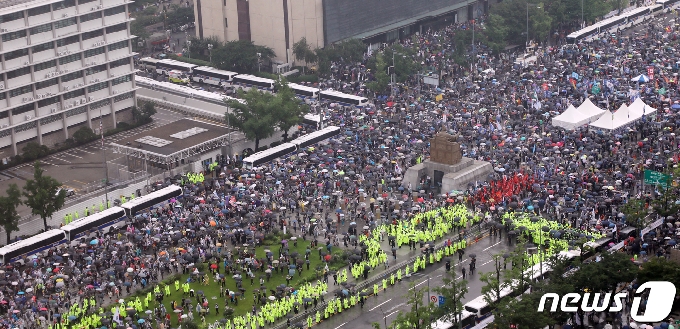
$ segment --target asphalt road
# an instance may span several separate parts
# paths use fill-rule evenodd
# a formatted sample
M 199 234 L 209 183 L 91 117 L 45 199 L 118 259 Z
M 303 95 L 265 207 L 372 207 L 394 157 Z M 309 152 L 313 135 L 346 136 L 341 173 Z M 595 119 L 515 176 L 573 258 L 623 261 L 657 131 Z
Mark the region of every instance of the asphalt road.
M 112 153 L 109 144 L 123 139 L 138 133 L 184 118 L 183 115 L 163 109 L 157 108 L 157 114 L 153 116 L 154 122 L 149 125 L 122 132 L 105 138 L 105 145 L 103 149 L 100 140 L 51 155 L 40 160 L 47 174 L 59 180 L 66 187 L 75 190 L 75 196 L 69 197 L 66 202 L 65 207 L 82 201 L 79 195 L 92 191 L 97 186 L 101 186 L 101 182 L 107 177 L 104 167 L 104 150 L 106 150 L 109 167 L 110 180 L 115 183 L 115 172 L 114 168 L 127 166 L 126 160 L 124 156 Z M 32 163 L 25 163 L 0 172 L 0 191 L 5 191 L 11 183 L 16 183 L 21 189 L 25 184 L 26 180 L 32 178 L 33 174 Z M 30 220 L 30 209 L 22 204 L 19 208 L 19 215 L 23 217 L 20 223 L 24 223 Z
M 411 309 L 407 302 L 407 295 L 412 294 L 414 290 L 408 289 L 413 282 L 417 290 L 429 286 L 432 295 L 436 295 L 433 288 L 443 286 L 443 279 L 447 274 L 443 262 L 433 266 L 429 266 L 423 271 L 404 279 L 394 287 L 390 287 L 384 292 L 379 293 L 378 297 L 370 297 L 363 308 L 355 307 L 344 311 L 315 326 L 321 329 L 340 329 L 371 328 L 371 323 L 378 322 L 383 327 L 392 323 L 399 312 L 406 312 Z M 455 266 L 456 279 L 462 279 L 460 267 L 465 266 L 468 271 L 470 259 L 468 255 L 473 253 L 477 255 L 477 268 L 475 274 L 467 277 L 468 285 L 468 292 L 464 299 L 463 304 L 481 295 L 481 291 L 483 284 L 479 279 L 480 273 L 493 271 L 492 255 L 506 253 L 509 249 L 506 239 L 500 240 L 496 237 L 487 237 L 468 247 L 466 253 L 460 266 Z M 424 302 L 430 299 L 425 291 Z M 458 262 L 458 257 L 452 257 L 454 262 Z M 330 290 L 335 289 L 329 286 Z

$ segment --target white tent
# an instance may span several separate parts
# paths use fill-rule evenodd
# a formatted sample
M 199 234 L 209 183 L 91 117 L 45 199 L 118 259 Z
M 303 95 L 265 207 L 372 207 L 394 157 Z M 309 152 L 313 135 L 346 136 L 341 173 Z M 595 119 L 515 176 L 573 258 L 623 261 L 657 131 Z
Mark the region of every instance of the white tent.
M 631 113 L 631 117 L 635 112 L 640 118 L 643 114 L 645 115 L 649 115 L 653 114 L 657 111 L 655 108 L 648 106 L 639 98 L 637 98 L 628 108 Z
M 593 122 L 597 120 L 603 115 L 604 115 L 606 111 L 599 108 L 594 104 L 592 102 L 590 99 L 586 99 L 577 109 L 581 112 L 585 114 L 588 119 L 589 122 Z
M 552 118 L 552 125 L 557 127 L 561 127 L 565 129 L 572 130 L 576 128 L 589 122 L 590 118 L 582 112 L 577 109 L 571 104 L 566 111 L 556 117 Z
M 606 111 L 604 115 L 603 115 L 596 121 L 590 124 L 591 127 L 608 130 L 613 130 L 617 128 L 615 121 L 614 116 L 610 111 Z

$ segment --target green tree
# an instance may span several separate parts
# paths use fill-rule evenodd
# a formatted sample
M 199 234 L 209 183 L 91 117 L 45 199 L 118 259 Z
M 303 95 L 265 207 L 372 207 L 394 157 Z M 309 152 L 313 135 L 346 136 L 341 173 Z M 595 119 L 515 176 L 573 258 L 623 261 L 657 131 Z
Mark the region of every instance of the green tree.
M 30 161 L 38 159 L 48 155 L 49 153 L 49 149 L 47 146 L 38 144 L 37 142 L 29 142 L 22 148 L 23 154 L 24 159 Z
M 463 300 L 468 291 L 467 284 L 469 283 L 465 280 L 456 280 L 456 272 L 451 270 L 443 279 L 444 286 L 438 287 L 433 290 L 444 297 L 444 304 L 433 310 L 434 319 L 442 319 L 454 323 L 458 322 L 460 315 L 463 310 Z
M 258 63 L 270 61 L 275 56 L 275 52 L 269 47 L 256 45 L 251 41 L 240 40 L 238 41 L 229 41 L 224 46 L 213 48 L 212 53 L 212 59 L 217 68 L 239 72 L 249 72 L 258 71 Z
M 77 144 L 84 144 L 93 140 L 97 137 L 94 133 L 92 129 L 86 126 L 84 126 L 80 128 L 73 134 L 73 138 Z
M 647 224 L 645 220 L 648 214 L 645 204 L 644 200 L 637 198 L 632 198 L 625 204 L 622 210 L 623 214 L 625 215 L 626 223 L 633 226 L 637 228 L 644 228 Z
M 405 48 L 400 44 L 396 44 L 391 47 L 384 50 L 384 54 L 383 59 L 390 65 L 394 65 L 395 82 L 404 82 L 414 74 L 418 72 L 419 66 L 415 59 L 414 60 L 415 52 L 410 48 Z
M 171 5 L 171 10 L 167 11 L 166 20 L 170 27 L 174 26 L 178 27 L 189 23 L 194 21 L 194 11 L 193 7 L 186 7 L 175 5 Z
M 376 58 L 374 76 L 374 80 L 365 85 L 372 91 L 377 94 L 383 92 L 389 87 L 390 79 L 387 73 L 387 66 L 385 62 L 384 55 L 380 53 L 375 54 Z
M 331 62 L 338 62 L 344 64 L 352 64 L 363 60 L 363 56 L 367 49 L 367 47 L 360 39 L 350 39 L 321 48 L 317 48 L 315 52 L 317 56 L 318 69 L 318 73 L 328 75 L 331 71 Z
M 652 203 L 653 210 L 661 217 L 665 217 L 677 214 L 680 210 L 680 205 L 676 204 L 676 200 L 678 199 L 676 192 L 676 189 L 672 188 L 673 187 L 666 188 L 659 186 L 659 191 L 661 192 L 661 196 L 653 200 Z
M 274 98 L 274 102 L 272 106 L 276 127 L 283 131 L 283 138 L 285 142 L 288 137 L 288 131 L 292 127 L 302 122 L 304 114 L 308 112 L 308 106 L 298 98 L 290 87 L 285 79 L 279 79 L 275 85 L 277 92 Z
M 21 193 L 17 185 L 13 183 L 9 185 L 9 187 L 6 192 L 6 196 L 0 196 L 0 225 L 5 229 L 7 245 L 11 240 L 11 233 L 19 230 L 18 224 L 19 224 L 20 217 L 17 211 L 17 207 L 23 203 L 21 199 Z
M 137 19 L 134 19 L 130 24 L 131 35 L 132 34 L 138 37 L 136 38 L 140 40 L 145 40 L 149 38 L 150 34 L 146 29 L 144 25 L 142 24 L 143 22 Z
M 434 313 L 434 308 L 433 303 L 429 303 L 425 304 L 424 299 L 424 289 L 416 289 L 415 284 L 411 282 L 411 288 L 407 291 L 409 292 L 405 297 L 407 300 L 407 304 L 411 306 L 411 310 L 407 312 L 399 312 L 396 318 L 391 324 L 391 328 L 395 329 L 400 328 L 410 328 L 421 329 L 428 328 L 424 325 L 430 322 Z
M 311 64 L 316 62 L 317 58 L 316 53 L 312 50 L 310 45 L 307 42 L 306 37 L 303 37 L 297 42 L 293 44 L 293 53 L 298 60 L 303 61 L 307 64 Z M 303 75 L 305 72 L 306 65 L 303 65 Z
M 494 14 L 490 14 L 488 18 L 484 35 L 486 39 L 486 43 L 491 49 L 494 54 L 498 54 L 503 51 L 506 46 L 506 41 L 508 32 L 505 23 L 505 19 L 500 15 Z
M 261 139 L 267 138 L 273 135 L 277 120 L 274 109 L 275 103 L 275 97 L 272 93 L 263 92 L 255 88 L 252 88 L 246 92 L 239 90 L 238 95 L 245 102 L 241 102 L 234 100 L 230 100 L 226 102 L 230 109 L 225 116 L 231 126 L 235 127 L 242 131 L 248 139 L 255 141 L 255 150 L 259 149 L 259 143 Z
M 642 264 L 641 269 L 638 271 L 637 276 L 639 282 L 658 281 L 667 281 L 671 282 L 677 286 L 680 285 L 680 268 L 675 262 L 662 258 L 656 257 Z
M 133 119 L 139 124 L 143 124 L 148 123 L 152 121 L 152 116 L 156 114 L 157 112 L 155 108 L 155 103 L 147 101 L 138 101 L 138 106 L 132 109 Z
M 495 304 L 495 301 L 499 299 L 501 292 L 505 287 L 503 279 L 503 268 L 502 264 L 501 255 L 497 254 L 492 256 L 492 262 L 494 267 L 493 271 L 488 272 L 480 274 L 480 281 L 484 283 L 484 286 L 482 288 L 482 293 L 486 302 L 490 304 Z
M 47 220 L 57 211 L 63 207 L 66 195 L 65 190 L 57 191 L 62 184 L 52 177 L 44 174 L 44 170 L 41 168 L 40 164 L 37 160 L 34 164 L 34 172 L 33 179 L 27 180 L 23 190 L 23 195 L 26 199 L 25 204 L 32 209 L 32 214 L 38 215 L 43 221 L 45 231 L 48 229 Z

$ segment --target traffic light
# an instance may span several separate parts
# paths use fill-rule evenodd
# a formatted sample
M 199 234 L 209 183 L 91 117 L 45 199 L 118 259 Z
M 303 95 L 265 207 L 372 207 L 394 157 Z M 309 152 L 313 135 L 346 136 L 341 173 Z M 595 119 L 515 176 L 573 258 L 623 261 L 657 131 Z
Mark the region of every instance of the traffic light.
M 389 66 L 387 69 L 387 74 L 390 75 L 394 74 L 394 66 Z

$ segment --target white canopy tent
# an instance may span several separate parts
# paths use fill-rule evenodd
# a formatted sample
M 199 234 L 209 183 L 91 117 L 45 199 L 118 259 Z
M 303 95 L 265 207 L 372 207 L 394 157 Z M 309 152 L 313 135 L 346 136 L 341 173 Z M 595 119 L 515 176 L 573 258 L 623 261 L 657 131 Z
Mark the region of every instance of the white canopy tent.
M 604 115 L 602 115 L 599 119 L 594 122 L 589 125 L 597 129 L 611 130 L 616 130 L 617 126 L 614 121 L 614 116 L 610 111 L 606 111 Z
M 571 104 L 566 111 L 559 115 L 552 118 L 552 125 L 557 127 L 561 127 L 568 130 L 573 130 L 580 126 L 588 123 L 590 119 L 587 115 L 580 111 Z
M 584 114 L 588 118 L 586 122 L 593 122 L 597 120 L 607 112 L 599 108 L 595 104 L 594 105 L 590 99 L 586 99 L 577 109 Z
M 649 115 L 654 114 L 658 110 L 654 108 L 646 105 L 640 98 L 638 98 L 628 107 L 631 114 L 634 113 L 639 114 L 638 117 L 640 117 L 644 114 L 645 115 Z
M 595 122 L 590 125 L 595 128 L 609 130 L 615 130 L 626 126 L 636 121 L 641 118 L 642 114 L 640 113 L 631 111 L 629 107 L 624 104 L 622 104 L 620 108 L 614 113 L 608 112 Z

